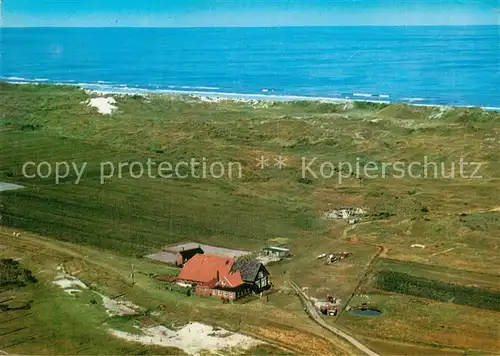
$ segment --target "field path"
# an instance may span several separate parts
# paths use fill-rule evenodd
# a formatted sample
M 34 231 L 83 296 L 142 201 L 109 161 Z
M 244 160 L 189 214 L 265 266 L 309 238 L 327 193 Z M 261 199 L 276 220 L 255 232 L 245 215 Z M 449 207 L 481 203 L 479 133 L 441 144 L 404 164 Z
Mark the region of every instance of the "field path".
M 345 304 L 343 309 L 337 314 L 336 321 L 340 318 L 343 313 L 345 309 L 349 304 L 351 300 L 354 296 L 356 294 L 372 272 L 374 268 L 375 264 L 380 257 L 386 257 L 388 250 L 388 248 L 382 245 L 378 245 L 362 242 L 364 245 L 377 247 L 378 250 L 372 258 L 367 266 L 366 270 L 363 276 L 359 281 L 353 292 Z M 344 230 L 342 234 L 342 238 L 345 239 L 347 238 L 349 232 L 353 230 L 355 227 L 363 225 L 372 223 L 374 221 L 368 221 L 358 224 L 348 225 Z
M 75 258 L 79 260 L 83 260 L 90 265 L 97 268 L 102 271 L 107 271 L 112 274 L 126 278 L 123 269 L 113 264 L 113 260 L 106 260 L 102 257 L 93 255 L 93 249 L 83 245 L 74 245 L 70 243 L 52 239 L 22 231 L 18 237 L 13 237 L 12 232 L 17 230 L 7 228 L 4 232 L 0 228 L 0 238 L 3 239 L 3 243 L 8 244 L 16 249 L 22 250 L 27 245 L 30 249 L 35 248 L 40 251 L 53 251 L 69 257 Z M 268 345 L 273 346 L 285 352 L 292 353 L 299 355 L 306 354 L 303 349 L 295 347 L 293 343 L 287 343 L 275 338 L 268 338 L 257 332 L 252 332 L 227 329 L 230 331 L 251 337 L 260 340 Z M 140 283 L 133 285 L 133 289 L 142 289 L 147 294 L 148 288 Z M 299 331 L 303 329 L 297 329 L 292 325 L 275 323 L 279 326 L 281 325 L 288 328 Z M 10 354 L 0 348 L 0 356 Z M 316 337 L 320 337 L 326 341 L 332 342 L 326 339 L 322 335 L 312 334 Z M 338 351 L 337 347 L 334 343 L 332 346 Z M 132 287 L 132 280 L 127 280 L 130 284 Z
M 338 313 L 337 320 L 340 318 L 345 309 L 349 304 L 351 300 L 356 294 L 372 272 L 374 268 L 376 263 L 380 256 L 385 256 L 388 250 L 385 246 L 379 245 L 373 245 L 364 243 L 367 245 L 377 247 L 378 250 L 376 254 L 374 255 L 369 263 L 363 276 L 359 281 L 353 292 L 349 298 L 344 305 L 344 308 Z
M 457 248 L 455 247 L 451 248 L 450 248 L 446 250 L 437 252 L 430 255 L 429 257 L 432 257 L 442 254 L 449 252 Z
M 303 303 L 306 311 L 311 318 L 321 326 L 339 336 L 347 341 L 365 354 L 371 356 L 380 356 L 368 348 L 360 342 L 351 336 L 333 326 L 328 324 L 324 321 L 319 313 L 307 296 L 293 281 L 289 281 L 289 283 L 296 292 Z

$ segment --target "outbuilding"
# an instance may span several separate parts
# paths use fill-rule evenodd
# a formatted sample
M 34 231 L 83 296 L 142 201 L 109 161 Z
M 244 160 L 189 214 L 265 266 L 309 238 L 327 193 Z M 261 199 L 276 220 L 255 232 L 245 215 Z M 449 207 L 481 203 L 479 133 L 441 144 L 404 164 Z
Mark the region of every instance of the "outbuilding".
M 264 254 L 269 256 L 283 258 L 290 257 L 292 254 L 290 249 L 284 247 L 276 246 L 274 246 L 264 247 L 263 252 Z

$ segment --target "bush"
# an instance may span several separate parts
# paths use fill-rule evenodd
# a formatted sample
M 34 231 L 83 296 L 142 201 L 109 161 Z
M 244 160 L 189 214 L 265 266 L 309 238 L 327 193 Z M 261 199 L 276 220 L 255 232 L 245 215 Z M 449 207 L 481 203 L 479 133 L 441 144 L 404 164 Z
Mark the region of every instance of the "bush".
M 21 125 L 20 129 L 23 131 L 33 131 L 35 130 L 35 126 L 31 124 L 23 124 L 25 125 Z
M 394 213 L 385 211 L 383 211 L 378 213 L 372 214 L 373 219 L 376 220 L 383 220 L 388 219 L 395 215 Z
M 307 178 L 302 177 L 298 179 L 297 182 L 303 184 L 308 184 L 306 185 L 312 184 L 312 180 L 306 177 Z
M 474 287 L 463 286 L 414 276 L 399 272 L 385 270 L 377 272 L 376 281 L 376 287 L 384 291 L 393 292 L 452 303 L 493 310 L 500 311 L 500 292 L 492 291 Z
M 355 101 L 354 104 L 355 109 L 366 110 L 380 110 L 388 106 L 388 104 L 379 102 L 361 101 Z
M 385 195 L 383 194 L 385 194 L 383 190 L 377 189 L 378 190 L 369 191 L 367 195 L 367 196 L 372 197 L 381 197 Z
M 15 286 L 20 287 L 25 285 L 28 283 L 36 283 L 37 279 L 33 276 L 31 271 L 27 269 L 21 269 L 19 262 L 12 259 L 0 259 L 0 291 L 2 287 L 10 287 Z
M 457 122 L 473 124 L 474 123 L 497 121 L 499 117 L 493 113 L 485 111 L 481 108 L 456 108 L 449 111 L 443 115 L 443 118 Z
M 18 279 L 21 275 L 21 271 L 19 269 L 19 262 L 12 259 L 2 259 L 0 262 L 0 287 L 11 285 L 16 285 L 21 283 Z
M 338 113 L 343 111 L 343 104 L 329 103 L 316 103 L 317 107 L 317 112 L 320 113 Z
M 41 125 L 37 124 L 33 125 L 34 124 L 23 124 L 20 126 L 20 130 L 23 131 L 34 131 L 41 128 Z
M 468 228 L 472 230 L 479 231 L 498 231 L 500 228 L 500 214 L 496 212 L 487 212 L 485 213 L 474 213 L 469 215 L 465 214 L 460 215 L 460 221 Z
M 23 276 L 26 281 L 32 283 L 37 283 L 38 281 L 35 276 L 34 277 L 31 271 L 27 269 L 23 269 Z

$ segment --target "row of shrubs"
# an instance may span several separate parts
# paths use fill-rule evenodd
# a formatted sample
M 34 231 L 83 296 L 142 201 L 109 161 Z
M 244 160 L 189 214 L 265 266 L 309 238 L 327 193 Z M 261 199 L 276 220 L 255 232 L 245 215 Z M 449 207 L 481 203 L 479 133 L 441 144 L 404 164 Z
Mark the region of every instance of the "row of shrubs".
M 480 288 L 465 286 L 418 277 L 399 272 L 383 270 L 377 273 L 376 278 L 376 287 L 385 291 L 398 293 L 436 300 L 486 309 L 500 311 L 500 292 L 488 290 Z

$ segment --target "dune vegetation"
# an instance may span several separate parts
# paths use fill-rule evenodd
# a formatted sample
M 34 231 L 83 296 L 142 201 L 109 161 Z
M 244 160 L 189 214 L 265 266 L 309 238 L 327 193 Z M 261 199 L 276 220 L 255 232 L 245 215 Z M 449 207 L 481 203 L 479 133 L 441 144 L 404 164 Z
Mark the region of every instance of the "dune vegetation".
M 499 197 L 500 159 L 500 114 L 476 108 L 445 108 L 359 102 L 347 103 L 239 101 L 212 101 L 190 96 L 156 95 L 113 95 L 118 110 L 105 116 L 87 104 L 90 98 L 98 96 L 75 87 L 47 85 L 15 85 L 0 82 L 0 182 L 19 184 L 26 188 L 0 192 L 0 220 L 8 231 L 24 231 L 129 261 L 143 261 L 140 257 L 170 243 L 192 241 L 257 252 L 280 237 L 294 251 L 293 260 L 269 266 L 277 292 L 270 301 L 275 319 L 283 312 L 282 328 L 309 328 L 323 341 L 325 335 L 310 322 L 286 282 L 291 279 L 319 299 L 332 292 L 346 302 L 359 303 L 357 293 L 368 293 L 373 303 L 391 309 L 374 318 L 386 326 L 374 332 L 375 322 L 345 312 L 337 319 L 330 321 L 365 339 L 366 343 L 383 354 L 407 342 L 416 353 L 500 352 L 491 331 L 499 317 L 498 311 L 481 309 L 485 332 L 477 331 L 473 307 L 434 301 L 430 295 L 410 293 L 400 286 L 401 280 L 394 272 L 395 285 L 378 287 L 374 281 L 384 259 L 398 272 L 447 284 L 451 275 L 469 281 L 467 288 L 486 288 L 497 294 L 500 208 Z M 366 213 L 354 224 L 326 217 L 327 212 L 344 207 L 361 207 Z M 353 258 L 327 266 L 315 256 L 332 251 L 353 251 Z M 250 318 L 245 331 L 271 337 L 270 319 Z M 235 328 L 232 313 L 240 319 L 240 311 L 218 306 L 222 326 Z M 247 312 L 262 311 L 267 303 L 252 300 L 241 307 Z M 192 310 L 203 309 L 202 319 L 208 320 L 210 307 L 187 302 Z M 414 310 L 428 315 L 429 320 L 440 320 L 439 325 L 412 317 Z M 409 298 L 423 299 L 427 304 L 411 301 L 416 309 L 404 308 Z M 193 169 L 187 163 L 175 170 L 176 163 L 194 160 L 200 164 Z M 464 342 L 455 344 L 453 333 L 464 335 Z M 149 293 L 145 290 L 134 302 L 139 304 Z M 38 278 L 37 270 L 48 266 L 28 266 Z M 157 168 L 163 162 L 166 168 L 163 178 Z M 49 163 L 41 167 L 42 178 L 36 169 L 41 162 Z M 150 175 L 147 170 L 148 161 L 154 167 Z M 93 313 L 94 322 L 103 318 Z M 3 258 L 12 258 L 0 249 Z M 467 328 L 467 317 L 474 319 Z M 287 342 L 280 336 L 280 346 Z M 349 353 L 346 347 L 337 352 Z

